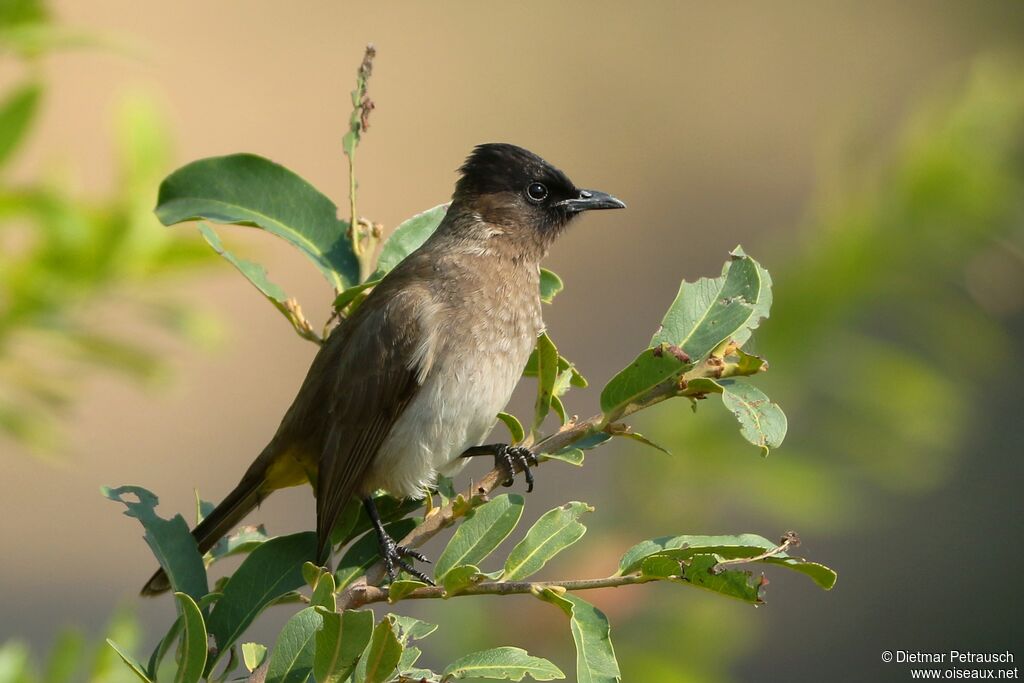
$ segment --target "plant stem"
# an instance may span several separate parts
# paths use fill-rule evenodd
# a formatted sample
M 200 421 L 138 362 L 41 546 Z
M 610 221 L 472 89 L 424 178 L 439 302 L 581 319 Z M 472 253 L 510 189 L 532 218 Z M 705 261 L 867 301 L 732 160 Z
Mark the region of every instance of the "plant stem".
M 460 596 L 530 594 L 549 588 L 559 588 L 569 591 L 587 590 L 640 584 L 658 580 L 657 578 L 637 575 L 628 575 L 593 579 L 579 579 L 575 580 L 531 582 L 527 581 L 495 582 L 483 582 L 468 586 L 459 592 L 452 595 L 446 594 L 442 586 L 430 586 L 419 588 L 402 597 L 401 600 L 418 599 L 435 599 Z M 364 605 L 389 600 L 388 590 L 375 586 L 366 585 L 355 591 L 343 594 L 345 601 L 339 600 L 338 610 L 359 608 Z
M 375 237 L 372 229 L 364 227 L 357 210 L 357 186 L 355 166 L 356 150 L 363 134 L 368 128 L 369 115 L 375 104 L 366 94 L 368 81 L 372 73 L 373 60 L 376 55 L 376 48 L 371 44 L 366 47 L 363 59 L 357 72 L 356 88 L 351 92 L 353 109 L 349 123 L 349 130 L 343 140 L 343 150 L 348 159 L 349 177 L 349 201 L 350 215 L 349 238 L 360 267 L 360 282 L 369 275 Z
M 350 219 L 349 232 L 353 251 L 359 260 L 361 265 L 363 260 L 363 246 L 361 236 L 361 232 L 358 220 L 356 197 L 357 187 L 355 169 L 355 158 L 356 146 L 354 143 L 346 155 L 348 159 L 349 179 Z M 359 277 L 362 278 L 362 272 Z

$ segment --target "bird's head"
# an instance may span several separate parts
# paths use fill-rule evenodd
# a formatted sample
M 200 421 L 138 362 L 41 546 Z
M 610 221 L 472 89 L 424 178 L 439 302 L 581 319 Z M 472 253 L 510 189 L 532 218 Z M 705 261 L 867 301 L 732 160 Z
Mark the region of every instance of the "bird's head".
M 477 146 L 460 169 L 461 175 L 453 196 L 453 208 L 475 214 L 486 223 L 515 231 L 530 231 L 545 245 L 561 232 L 571 219 L 587 210 L 625 208 L 623 201 L 603 192 L 580 189 L 560 170 L 530 151 L 514 145 L 502 143 L 489 143 Z

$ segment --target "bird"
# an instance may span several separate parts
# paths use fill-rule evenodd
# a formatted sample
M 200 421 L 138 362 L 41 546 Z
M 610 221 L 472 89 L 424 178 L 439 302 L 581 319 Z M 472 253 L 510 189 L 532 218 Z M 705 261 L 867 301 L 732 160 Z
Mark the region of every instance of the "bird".
M 317 562 L 330 562 L 332 528 L 348 500 L 360 497 L 375 530 L 386 571 L 393 582 L 401 569 L 431 584 L 430 578 L 414 567 L 411 560 L 428 561 L 420 552 L 397 545 L 384 528 L 372 497 L 380 489 L 399 499 L 423 498 L 439 474 L 455 476 L 470 456 L 493 455 L 509 486 L 518 468 L 532 491 L 536 454 L 527 448 L 483 443 L 509 399 L 544 328 L 539 295 L 540 264 L 554 242 L 574 219 L 586 211 L 625 208 L 624 202 L 604 192 L 578 188 L 565 173 L 530 151 L 509 143 L 478 144 L 462 164 L 448 211 L 434 232 L 381 280 L 353 314 L 336 325 L 322 345 L 278 429 L 232 491 L 191 533 L 204 554 L 275 490 L 311 482 L 316 498 Z M 171 588 L 162 568 L 144 585 L 142 595 L 156 595 Z

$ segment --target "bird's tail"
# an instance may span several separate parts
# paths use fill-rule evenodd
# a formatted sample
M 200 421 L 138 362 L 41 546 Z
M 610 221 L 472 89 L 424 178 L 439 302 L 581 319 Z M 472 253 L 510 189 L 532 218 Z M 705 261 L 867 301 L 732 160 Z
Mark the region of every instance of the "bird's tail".
M 200 554 L 207 552 L 225 535 L 232 529 L 250 512 L 258 506 L 263 496 L 261 490 L 263 482 L 262 477 L 245 476 L 239 485 L 191 532 L 197 543 Z M 163 568 L 157 570 L 141 590 L 142 596 L 154 596 L 170 590 L 170 583 Z

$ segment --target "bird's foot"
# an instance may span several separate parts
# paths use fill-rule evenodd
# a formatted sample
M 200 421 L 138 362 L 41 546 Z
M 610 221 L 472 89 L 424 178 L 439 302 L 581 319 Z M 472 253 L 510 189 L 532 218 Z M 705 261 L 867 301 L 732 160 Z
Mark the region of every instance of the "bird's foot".
M 501 470 L 506 476 L 502 486 L 511 486 L 514 482 L 514 476 L 517 471 L 522 471 L 527 484 L 527 492 L 532 492 L 534 485 L 534 478 L 530 467 L 538 464 L 538 458 L 529 448 L 518 446 L 511 446 L 500 444 L 494 453 L 495 463 L 495 468 Z
M 527 492 L 532 492 L 534 485 L 534 478 L 530 468 L 539 464 L 538 457 L 531 449 L 521 446 L 513 446 L 506 444 L 490 444 L 471 447 L 462 453 L 461 457 L 472 457 L 486 455 L 493 455 L 495 462 L 495 468 L 501 471 L 505 476 L 503 486 L 511 486 L 514 482 L 514 476 L 518 470 L 523 472 L 528 486 Z
M 400 571 L 404 571 L 419 580 L 431 585 L 435 585 L 433 580 L 407 562 L 405 558 L 411 558 L 429 564 L 430 560 L 418 551 L 399 545 L 385 533 L 379 539 L 380 554 L 383 560 L 387 574 L 392 582 L 396 581 Z

